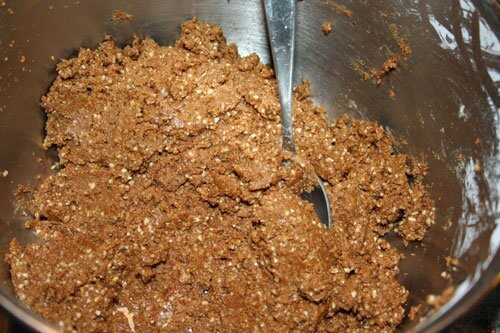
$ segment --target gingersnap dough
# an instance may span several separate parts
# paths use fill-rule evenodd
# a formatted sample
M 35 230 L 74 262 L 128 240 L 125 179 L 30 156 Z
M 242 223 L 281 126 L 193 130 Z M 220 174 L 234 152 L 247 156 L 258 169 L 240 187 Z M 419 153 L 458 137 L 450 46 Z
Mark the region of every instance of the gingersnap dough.
M 376 123 L 343 116 L 332 125 L 326 121 L 324 109 L 313 103 L 308 82 L 304 80 L 294 91 L 294 132 L 299 155 L 292 157 L 282 152 L 278 93 L 273 70 L 260 62 L 258 55 L 239 57 L 236 46 L 227 44 L 220 27 L 192 20 L 182 24 L 182 34 L 175 46 L 160 46 L 151 39 L 137 40 L 121 50 L 108 38 L 95 50 L 81 49 L 77 57 L 58 63 L 56 79 L 42 102 L 47 115 L 45 147 L 57 146 L 61 167 L 35 190 L 28 210 L 34 217 L 26 226 L 36 232 L 40 240 L 23 248 L 13 239 L 7 259 L 17 295 L 24 304 L 65 329 L 83 332 L 334 332 L 348 330 L 392 332 L 405 317 L 405 305 L 409 292 L 396 280 L 401 254 L 383 238 L 388 233 L 397 233 L 406 241 L 420 241 L 435 218 L 434 205 L 422 180 L 426 173 L 425 165 L 394 150 L 394 138 Z M 318 176 L 325 180 L 334 219 L 330 231 L 320 224 L 311 204 L 301 199 L 299 194 L 315 185 Z

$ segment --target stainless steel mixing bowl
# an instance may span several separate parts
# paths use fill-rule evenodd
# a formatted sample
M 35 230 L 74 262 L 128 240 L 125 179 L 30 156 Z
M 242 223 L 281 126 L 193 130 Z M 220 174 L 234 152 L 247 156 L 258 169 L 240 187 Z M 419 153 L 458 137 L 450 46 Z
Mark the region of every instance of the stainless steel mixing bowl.
M 411 244 L 403 251 L 408 254 L 402 262 L 400 280 L 412 293 L 407 305 L 425 304 L 426 294 L 440 294 L 447 286 L 456 285 L 456 291 L 449 303 L 415 327 L 417 321 L 406 320 L 401 328 L 431 333 L 443 328 L 473 306 L 495 282 L 499 266 L 498 248 L 500 244 L 499 211 L 499 100 L 500 57 L 498 2 L 462 0 L 364 0 L 336 1 L 353 11 L 351 19 L 337 12 L 333 2 L 328 0 L 305 0 L 298 3 L 298 21 L 296 78 L 310 78 L 315 100 L 326 107 L 332 118 L 344 113 L 378 121 L 409 143 L 402 149 L 423 157 L 431 167 L 428 181 L 438 208 L 438 223 L 432 228 L 423 244 Z M 38 102 L 55 77 L 54 68 L 57 59 L 74 56 L 79 47 L 96 47 L 106 33 L 123 45 L 131 40 L 133 34 L 152 37 L 162 44 L 172 44 L 178 36 L 181 22 L 194 16 L 221 25 L 230 42 L 238 43 L 240 54 L 256 52 L 268 63 L 270 58 L 262 6 L 259 0 L 143 0 L 139 1 L 107 0 L 64 1 L 0 0 L 0 183 L 0 258 L 4 255 L 9 242 L 14 236 L 26 243 L 35 238 L 22 227 L 26 218 L 15 213 L 12 195 L 18 184 L 35 185 L 35 174 L 48 174 L 55 155 L 42 149 L 44 116 Z M 362 79 L 352 68 L 353 62 L 362 60 L 369 66 L 380 66 L 387 56 L 387 51 L 397 47 L 389 31 L 388 24 L 397 24 L 407 36 L 413 52 L 406 64 L 385 79 L 380 87 Z M 39 331 L 52 332 L 57 329 L 21 305 L 13 295 L 7 265 L 0 262 L 0 304 L 12 315 Z M 134 15 L 131 23 L 112 23 L 113 10 L 123 10 Z M 459 259 L 460 263 L 455 269 L 449 269 L 444 258 L 448 256 Z M 329 21 L 333 32 L 327 37 L 322 34 L 321 23 Z M 452 280 L 440 277 L 443 271 L 451 271 Z M 395 92 L 396 100 L 390 100 L 387 96 L 389 88 Z

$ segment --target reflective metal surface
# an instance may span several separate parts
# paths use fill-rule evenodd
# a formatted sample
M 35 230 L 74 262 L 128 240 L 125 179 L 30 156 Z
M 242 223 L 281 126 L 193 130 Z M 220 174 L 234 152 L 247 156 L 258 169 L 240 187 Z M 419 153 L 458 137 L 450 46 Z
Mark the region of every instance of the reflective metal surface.
M 297 3 L 296 81 L 302 76 L 311 80 L 314 98 L 327 109 L 332 119 L 343 113 L 378 121 L 408 142 L 402 149 L 421 156 L 428 162 L 430 170 L 428 180 L 438 207 L 438 223 L 432 228 L 423 244 L 411 244 L 403 250 L 407 254 L 401 265 L 400 281 L 412 292 L 408 305 L 425 304 L 425 295 L 441 293 L 448 285 L 458 286 L 453 299 L 437 313 L 424 320 L 415 330 L 435 333 L 471 308 L 491 286 L 499 270 L 500 221 L 499 208 L 499 102 L 500 55 L 498 9 L 495 1 L 447 0 L 423 0 L 335 1 L 353 10 L 351 19 L 338 13 L 331 0 L 305 0 Z M 44 115 L 39 106 L 39 100 L 54 78 L 54 59 L 73 57 L 80 46 L 95 47 L 108 33 L 122 45 L 131 41 L 133 34 L 152 37 L 162 44 L 170 44 L 178 37 L 180 22 L 194 16 L 221 25 L 229 41 L 237 43 L 241 54 L 257 52 L 265 62 L 271 62 L 262 3 L 258 0 L 142 0 L 28 1 L 0 0 L 0 30 L 0 174 L 7 169 L 8 175 L 0 178 L 0 258 L 4 255 L 8 242 L 15 236 L 25 243 L 34 237 L 23 230 L 23 217 L 14 213 L 13 193 L 18 184 L 35 185 L 35 174 L 48 174 L 54 157 L 42 149 Z M 362 79 L 352 68 L 352 63 L 361 61 L 372 67 L 381 66 L 390 50 L 398 50 L 389 30 L 390 23 L 399 26 L 412 48 L 412 55 L 402 67 L 383 80 L 380 87 Z M 51 332 L 56 329 L 20 305 L 13 295 L 6 264 L 0 262 L 0 304 L 18 318 L 41 331 Z M 133 22 L 114 24 L 111 20 L 113 11 L 118 9 L 134 14 Z M 441 273 L 447 269 L 445 256 L 457 257 L 461 264 L 451 271 L 452 280 L 440 278 Z M 321 24 L 328 21 L 332 23 L 332 33 L 327 37 L 322 34 Z M 402 326 L 403 330 L 413 328 L 416 323 L 408 320 Z M 387 98 L 389 88 L 395 92 L 396 100 Z
M 292 94 L 293 88 L 294 59 L 295 49 L 296 25 L 296 0 L 264 0 L 264 5 L 266 17 L 266 23 L 268 34 L 270 41 L 271 51 L 280 97 L 281 108 L 282 140 L 282 146 L 284 150 L 294 153 L 296 152 L 293 136 Z
M 282 146 L 283 150 L 296 154 L 296 150 L 293 137 L 293 122 L 292 101 L 295 47 L 296 25 L 296 0 L 264 0 L 264 7 L 266 18 L 266 23 L 268 35 L 270 42 L 273 63 L 277 81 L 280 98 L 281 110 L 281 116 Z M 322 181 L 318 176 L 318 185 L 309 193 L 303 193 L 302 198 L 309 201 L 314 205 L 315 211 L 321 223 L 330 229 L 331 221 L 330 204 Z

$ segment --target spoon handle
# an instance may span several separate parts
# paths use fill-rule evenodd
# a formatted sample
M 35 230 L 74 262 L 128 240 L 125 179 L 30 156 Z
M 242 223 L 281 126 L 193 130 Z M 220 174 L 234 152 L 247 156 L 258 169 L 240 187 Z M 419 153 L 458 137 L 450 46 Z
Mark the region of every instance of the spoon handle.
M 272 53 L 274 66 L 278 83 L 281 107 L 282 133 L 282 145 L 283 149 L 293 153 L 296 153 L 293 137 L 293 129 L 292 125 L 293 121 L 292 110 L 292 92 L 293 72 L 295 41 L 296 15 L 296 0 L 264 0 L 265 10 L 269 37 L 271 44 Z

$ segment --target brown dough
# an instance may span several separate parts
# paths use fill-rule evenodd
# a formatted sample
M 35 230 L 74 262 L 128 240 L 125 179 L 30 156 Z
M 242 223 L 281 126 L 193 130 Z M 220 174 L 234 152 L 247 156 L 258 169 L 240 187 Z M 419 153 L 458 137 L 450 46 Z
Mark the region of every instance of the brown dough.
M 384 234 L 396 231 L 407 241 L 421 240 L 434 219 L 434 206 L 422 181 L 426 166 L 394 151 L 394 138 L 375 123 L 342 117 L 333 125 L 326 123 L 324 110 L 312 103 L 308 81 L 303 81 L 294 93 L 295 133 L 299 156 L 293 158 L 281 152 L 279 101 L 273 70 L 260 62 L 256 54 L 240 58 L 235 45 L 227 45 L 220 28 L 192 20 L 182 25 L 182 34 L 176 46 L 162 47 L 148 38 L 121 49 L 108 39 L 95 50 L 81 49 L 77 57 L 57 64 L 58 76 L 42 102 L 48 116 L 45 146 L 57 145 L 61 168 L 34 191 L 29 209 L 35 218 L 26 225 L 42 239 L 23 248 L 13 239 L 8 256 L 14 287 L 20 300 L 49 320 L 79 332 L 229 332 L 338 331 L 342 330 L 393 331 L 402 320 L 408 292 L 396 279 L 400 253 L 384 239 Z M 311 204 L 300 199 L 301 192 L 314 186 L 317 174 L 327 181 L 334 221 L 330 231 L 321 226 Z M 287 159 L 294 161 L 291 165 L 282 162 Z

